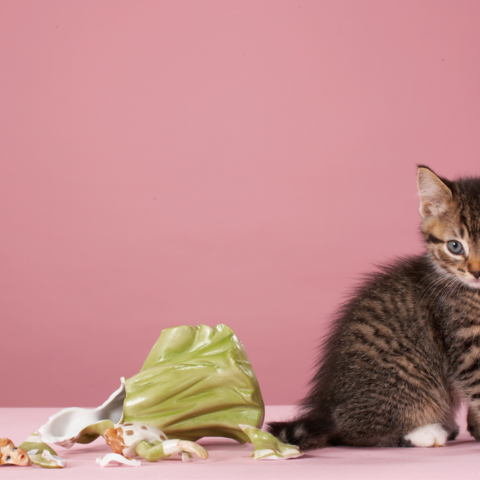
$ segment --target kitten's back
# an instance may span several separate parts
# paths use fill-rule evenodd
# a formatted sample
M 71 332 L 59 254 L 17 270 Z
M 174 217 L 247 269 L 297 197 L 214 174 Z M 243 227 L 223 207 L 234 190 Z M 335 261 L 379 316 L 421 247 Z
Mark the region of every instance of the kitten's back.
M 426 255 L 400 260 L 376 273 L 370 275 L 353 296 L 339 311 L 333 323 L 332 330 L 323 347 L 316 374 L 312 381 L 310 393 L 302 403 L 300 416 L 292 422 L 279 422 L 270 424 L 270 431 L 284 441 L 297 445 L 304 449 L 322 447 L 326 445 L 399 446 L 405 444 L 404 436 L 416 427 L 420 421 L 426 424 L 439 422 L 451 423 L 451 411 L 454 401 L 448 387 L 442 379 L 445 366 L 443 348 L 430 317 L 432 298 L 438 291 L 434 288 L 441 281 Z

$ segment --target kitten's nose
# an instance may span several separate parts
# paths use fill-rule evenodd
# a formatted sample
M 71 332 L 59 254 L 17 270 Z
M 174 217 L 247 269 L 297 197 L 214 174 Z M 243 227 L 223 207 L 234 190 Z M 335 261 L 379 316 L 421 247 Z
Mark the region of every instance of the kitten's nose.
M 477 279 L 479 279 L 480 277 L 480 271 L 473 271 L 469 270 L 469 274 L 470 273 Z

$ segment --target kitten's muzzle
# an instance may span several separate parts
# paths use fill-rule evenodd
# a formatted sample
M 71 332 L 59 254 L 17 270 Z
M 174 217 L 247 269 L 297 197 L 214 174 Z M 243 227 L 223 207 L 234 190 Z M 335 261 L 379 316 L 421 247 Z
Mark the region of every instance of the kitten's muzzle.
M 480 270 L 474 270 L 476 271 L 469 270 L 469 272 L 474 278 L 478 280 L 480 277 Z

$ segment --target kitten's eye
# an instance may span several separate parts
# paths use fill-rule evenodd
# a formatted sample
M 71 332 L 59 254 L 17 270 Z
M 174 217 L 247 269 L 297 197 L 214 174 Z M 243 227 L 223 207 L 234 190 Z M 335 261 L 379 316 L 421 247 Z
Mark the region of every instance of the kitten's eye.
M 464 253 L 464 250 L 462 245 L 460 242 L 453 240 L 447 242 L 447 246 L 450 252 L 457 255 Z

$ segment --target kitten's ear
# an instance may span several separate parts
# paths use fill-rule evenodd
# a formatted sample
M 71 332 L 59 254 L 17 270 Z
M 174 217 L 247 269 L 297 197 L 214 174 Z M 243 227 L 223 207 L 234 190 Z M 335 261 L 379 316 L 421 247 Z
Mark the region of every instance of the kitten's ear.
M 418 167 L 417 177 L 418 191 L 421 199 L 420 210 L 422 217 L 432 216 L 436 216 L 444 212 L 449 206 L 452 199 L 452 192 L 445 182 L 441 179 L 431 170 L 427 167 L 423 166 Z

